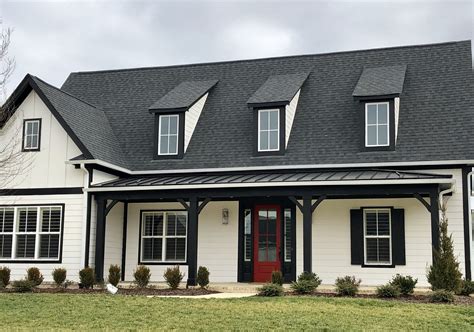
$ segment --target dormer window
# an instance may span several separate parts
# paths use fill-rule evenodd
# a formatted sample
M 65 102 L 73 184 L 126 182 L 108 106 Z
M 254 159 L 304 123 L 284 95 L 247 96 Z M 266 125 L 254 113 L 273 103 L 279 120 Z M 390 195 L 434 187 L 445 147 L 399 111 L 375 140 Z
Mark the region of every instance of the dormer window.
M 280 147 L 280 109 L 264 109 L 258 111 L 258 151 L 261 152 L 279 151 Z
M 40 149 L 41 124 L 41 119 L 28 119 L 24 120 L 23 131 L 23 142 L 22 151 L 39 151 Z
M 377 103 L 365 103 L 365 147 L 382 147 L 390 145 L 389 124 L 389 102 L 381 102 Z
M 158 155 L 162 156 L 169 155 L 177 155 L 178 151 L 179 115 L 175 114 L 171 115 L 159 115 L 159 131 L 158 140 L 159 138 L 158 147 Z

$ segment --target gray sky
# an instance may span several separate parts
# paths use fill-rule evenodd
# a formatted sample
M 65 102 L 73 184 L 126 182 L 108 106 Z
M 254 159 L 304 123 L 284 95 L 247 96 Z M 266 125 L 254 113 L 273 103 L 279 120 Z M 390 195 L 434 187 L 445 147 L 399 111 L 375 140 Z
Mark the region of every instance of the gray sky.
M 16 59 L 17 67 L 8 87 L 10 94 L 26 73 L 31 73 L 59 87 L 71 71 L 79 71 L 203 62 L 371 48 L 472 39 L 473 27 L 473 1 L 418 2 L 398 1 L 346 1 L 342 2 L 328 1 L 146 1 L 85 1 L 81 2 L 37 1 L 18 1 L 0 0 L 0 14 L 6 26 L 15 28 L 10 53 Z

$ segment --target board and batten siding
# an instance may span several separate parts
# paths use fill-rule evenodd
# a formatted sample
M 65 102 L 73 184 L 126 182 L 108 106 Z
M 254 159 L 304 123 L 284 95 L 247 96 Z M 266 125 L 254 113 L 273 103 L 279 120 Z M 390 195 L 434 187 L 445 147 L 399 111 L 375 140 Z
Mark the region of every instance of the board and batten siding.
M 22 148 L 23 120 L 41 118 L 41 128 L 40 151 L 20 153 L 17 163 L 21 165 L 20 169 L 14 171 L 7 183 L 0 184 L 1 188 L 43 188 L 66 187 L 83 187 L 83 171 L 65 163 L 68 160 L 82 153 L 37 94 L 33 90 L 20 105 L 12 117 L 0 131 L 0 146 L 5 146 L 13 148 L 15 152 L 20 152 Z
M 30 263 L 0 263 L 0 266 L 8 266 L 11 270 L 11 280 L 18 280 L 25 277 L 27 269 L 31 267 L 38 267 L 43 275 L 46 282 L 53 282 L 51 273 L 55 268 L 62 267 L 67 269 L 67 279 L 74 281 L 79 281 L 78 274 L 79 270 L 83 268 L 82 264 L 83 254 L 83 240 L 82 236 L 83 228 L 83 203 L 84 205 L 83 195 L 43 195 L 21 196 L 0 196 L 0 205 L 10 206 L 19 205 L 29 205 L 34 206 L 42 204 L 64 204 L 64 226 L 62 244 L 63 242 L 62 253 L 62 263 L 35 263 L 34 261 Z

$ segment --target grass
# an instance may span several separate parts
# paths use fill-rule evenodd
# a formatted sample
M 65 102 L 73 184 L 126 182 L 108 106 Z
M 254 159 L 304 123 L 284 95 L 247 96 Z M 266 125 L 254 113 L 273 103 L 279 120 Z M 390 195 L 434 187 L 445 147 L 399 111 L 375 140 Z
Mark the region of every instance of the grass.
M 302 297 L 266 298 L 257 297 L 238 299 L 199 299 L 151 298 L 140 296 L 84 295 L 50 294 L 0 294 L 0 328 L 9 330 L 22 329 L 110 329 L 166 329 L 237 330 L 271 329 L 276 330 L 300 329 L 402 330 L 412 329 L 449 330 L 474 330 L 474 306 L 463 306 L 405 303 L 366 299 Z

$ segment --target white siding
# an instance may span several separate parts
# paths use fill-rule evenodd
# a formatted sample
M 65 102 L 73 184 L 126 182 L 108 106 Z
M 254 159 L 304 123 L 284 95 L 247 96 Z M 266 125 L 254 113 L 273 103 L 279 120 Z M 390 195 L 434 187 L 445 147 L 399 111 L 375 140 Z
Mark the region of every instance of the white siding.
M 101 171 L 97 170 L 93 170 L 92 183 L 90 184 L 94 185 L 100 183 L 109 181 L 117 179 L 118 177 L 114 175 Z
M 301 89 L 296 94 L 293 98 L 289 105 L 286 106 L 285 130 L 285 147 L 287 146 L 292 128 L 292 126 L 295 115 L 298 102 Z
M 39 152 L 28 152 L 22 153 L 14 160 L 22 166 L 16 167 L 16 171 L 12 172 L 10 179 L 7 181 L 0 179 L 4 183 L 0 183 L 0 187 L 9 188 L 35 188 L 58 187 L 82 187 L 83 183 L 83 172 L 79 169 L 75 169 L 73 165 L 68 165 L 64 162 L 81 154 L 79 149 L 36 93 L 33 90 L 26 98 L 2 130 L 0 130 L 0 146 L 7 146 L 13 148 L 17 153 L 21 151 L 22 145 L 22 141 L 23 120 L 31 118 L 41 118 L 41 143 Z
M 395 98 L 394 99 L 394 106 L 395 124 L 395 146 L 396 144 L 396 143 L 398 135 L 398 131 L 399 115 L 400 103 L 400 99 L 401 98 L 397 97 Z
M 59 267 L 63 267 L 67 269 L 67 277 L 69 280 L 78 281 L 78 272 L 82 267 L 81 260 L 83 255 L 82 250 L 83 204 L 83 195 L 45 195 L 41 196 L 0 196 L 0 205 L 9 205 L 32 204 L 30 205 L 61 203 L 65 204 L 62 258 L 62 263 L 52 264 L 38 264 L 0 263 L 0 265 L 8 266 L 11 270 L 11 280 L 17 280 L 24 277 L 28 268 L 35 266 L 39 268 L 46 281 L 52 281 L 52 270 Z
M 105 280 L 107 279 L 109 266 L 113 264 L 121 266 L 122 248 L 123 219 L 124 203 L 117 203 L 111 210 L 107 216 L 106 225 L 105 255 L 104 260 L 104 276 Z
M 207 98 L 208 94 L 207 93 L 202 97 L 193 105 L 189 109 L 185 114 L 185 125 L 184 146 L 184 151 L 186 151 L 194 131 Z

